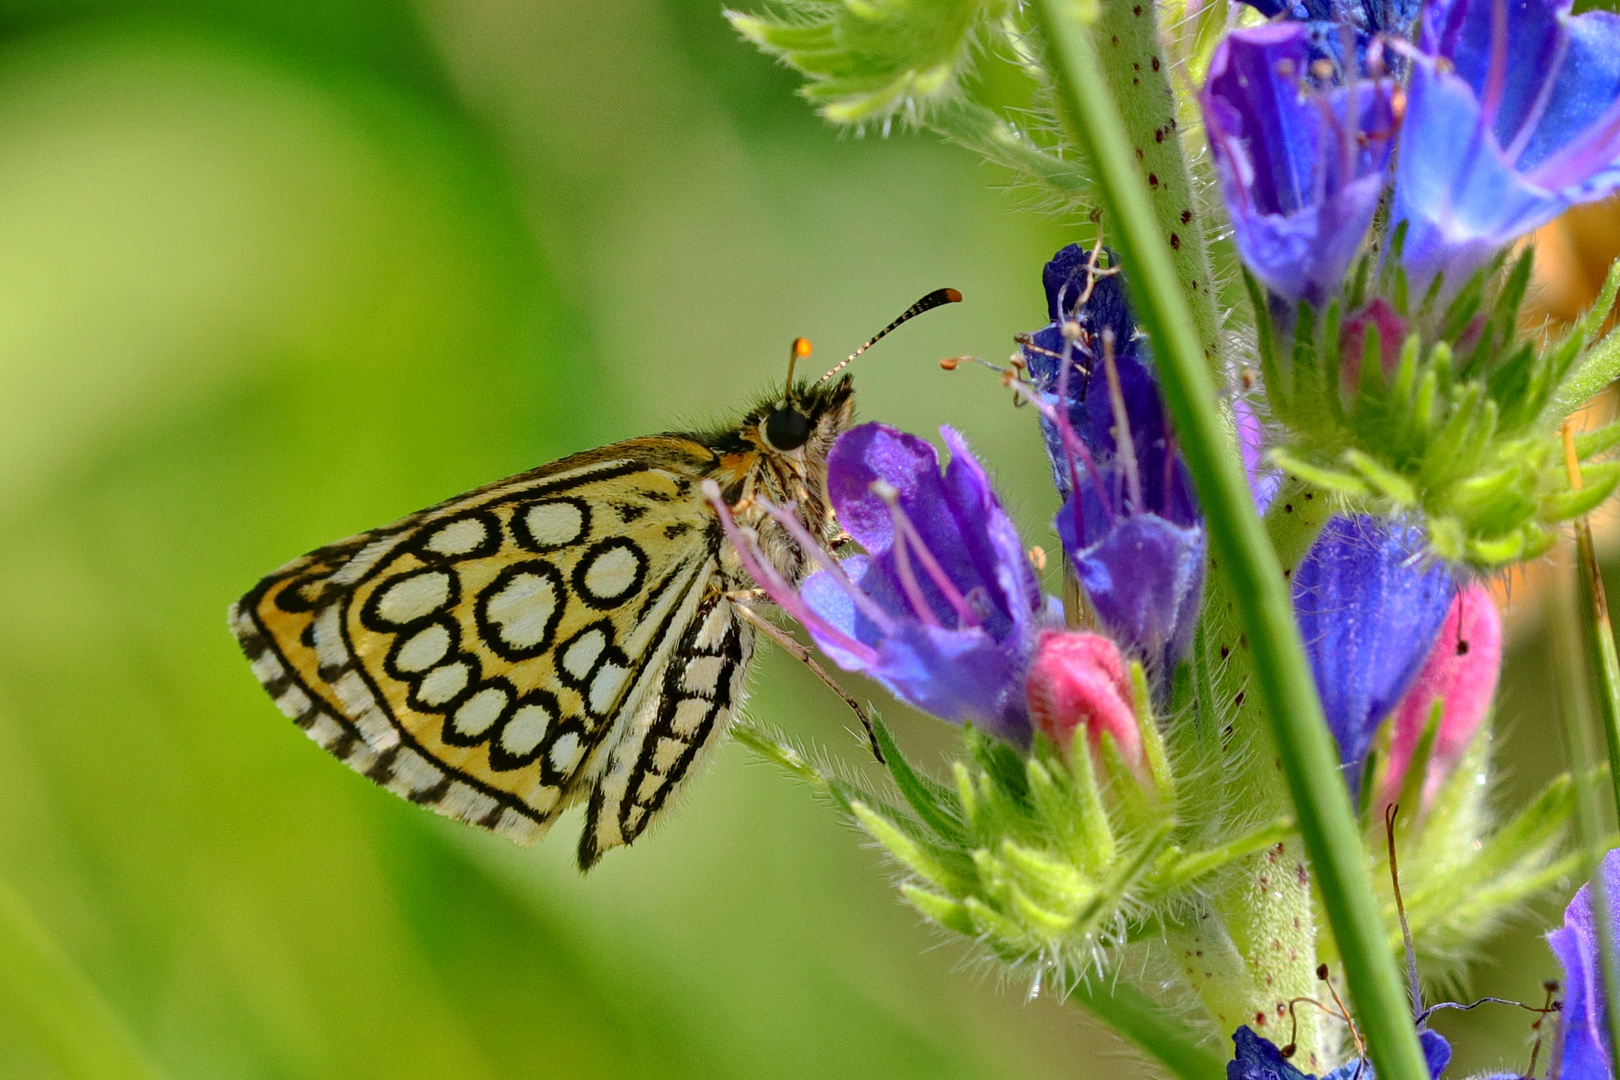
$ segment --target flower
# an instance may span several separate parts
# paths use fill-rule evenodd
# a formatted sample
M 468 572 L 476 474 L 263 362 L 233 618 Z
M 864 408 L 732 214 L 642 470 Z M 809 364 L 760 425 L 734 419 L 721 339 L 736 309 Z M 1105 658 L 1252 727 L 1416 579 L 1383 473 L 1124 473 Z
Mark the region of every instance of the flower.
M 1111 270 L 1099 271 L 1092 255 L 1071 244 L 1049 261 L 1042 273 L 1052 322 L 1028 339 L 1023 352 L 1031 377 L 1042 396 L 1042 423 L 1059 493 L 1066 499 L 1055 523 L 1068 556 L 1095 612 L 1114 639 L 1142 656 L 1162 688 L 1191 641 L 1204 582 L 1206 545 L 1203 518 L 1162 404 L 1147 342 L 1136 335 L 1116 257 L 1103 249 Z
M 1402 699 L 1434 642 L 1452 602 L 1455 586 L 1445 565 L 1423 559 L 1424 537 L 1419 529 L 1368 516 L 1332 518 L 1293 575 L 1293 603 L 1328 724 L 1336 740 L 1352 795 L 1359 791 L 1362 768 L 1376 727 Z
M 1314 88 L 1306 77 L 1312 63 L 1308 29 L 1301 24 L 1284 22 L 1235 31 L 1217 44 L 1200 99 L 1224 199 L 1233 220 L 1235 242 L 1246 265 L 1272 293 L 1289 301 L 1322 306 L 1338 291 L 1370 225 L 1383 192 L 1394 139 L 1393 80 L 1353 80 L 1344 86 Z
M 1042 269 L 1050 323 L 1027 338 L 1022 350 L 1031 378 L 1043 396 L 1042 427 L 1058 493 L 1066 500 L 1087 460 L 1105 463 L 1117 455 L 1116 414 L 1102 359 L 1105 340 L 1111 352 L 1134 450 L 1143 451 L 1167 445 L 1168 425 L 1152 367 L 1148 341 L 1138 335 L 1116 255 L 1104 247 L 1094 254 L 1072 243 L 1055 254 Z M 1074 438 L 1065 442 L 1062 424 L 1066 419 Z M 1075 337 L 1065 336 L 1066 324 Z
M 1379 802 L 1386 806 L 1399 798 L 1413 754 L 1428 724 L 1435 702 L 1441 702 L 1443 709 L 1426 768 L 1421 791 L 1421 807 L 1428 808 L 1445 779 L 1461 759 L 1488 714 L 1496 688 L 1502 657 L 1502 620 L 1489 590 L 1475 583 L 1457 592 L 1425 662 L 1394 713 L 1389 761 Z
M 1232 1036 L 1235 1046 L 1234 1058 L 1227 1066 L 1228 1080 L 1315 1080 L 1292 1064 L 1272 1042 L 1245 1026 L 1240 1026 Z M 1438 1080 L 1451 1058 L 1451 1049 L 1448 1042 L 1436 1032 L 1425 1028 L 1417 1033 L 1432 1080 Z M 1357 1058 L 1327 1073 L 1323 1080 L 1375 1080 L 1371 1062 Z
M 1604 11 L 1571 17 L 1569 0 L 1429 0 L 1412 72 L 1401 136 L 1392 221 L 1407 223 L 1402 259 L 1416 295 L 1421 295 L 1442 272 L 1452 292 L 1504 245 L 1557 216 L 1572 204 L 1599 199 L 1620 187 L 1620 16 Z
M 1345 70 L 1344 55 L 1347 33 L 1354 47 L 1357 74 L 1367 71 L 1369 47 L 1381 39 L 1408 38 L 1419 9 L 1418 0 L 1256 0 L 1243 0 L 1269 19 L 1282 18 L 1303 26 L 1307 31 L 1312 64 L 1325 59 L 1333 65 L 1335 79 L 1341 78 Z M 1402 57 L 1396 50 L 1377 49 L 1375 66 L 1388 66 L 1392 74 L 1401 74 Z
M 1015 744 L 1026 745 L 1031 731 L 1024 684 L 1038 630 L 1053 618 L 1012 523 L 999 504 L 984 471 L 955 430 L 940 429 L 952 457 L 942 477 L 934 447 L 925 440 L 873 422 L 850 429 L 837 439 L 828 457 L 828 491 L 841 525 L 869 553 L 836 560 L 819 546 L 788 509 L 755 500 L 822 566 L 795 591 L 758 552 L 758 541 L 739 526 L 714 491 L 710 497 L 743 564 L 771 599 L 806 626 L 819 648 L 841 667 L 873 677 L 906 702 L 951 722 L 969 721 Z
M 1098 634 L 1046 631 L 1040 635 L 1026 685 L 1030 713 L 1036 728 L 1048 736 L 1061 752 L 1068 752 L 1077 729 L 1084 728 L 1094 752 L 1099 750 L 1104 733 L 1112 737 L 1122 756 L 1133 768 L 1141 763 L 1142 751 L 1132 687 L 1117 645 Z
M 1341 333 L 1341 356 L 1340 387 L 1345 394 L 1353 396 L 1359 384 L 1369 328 L 1377 330 L 1380 368 L 1386 381 L 1394 374 L 1409 331 L 1408 323 L 1387 300 L 1379 296 L 1360 311 L 1345 320 Z
M 1565 1080 L 1611 1080 L 1607 1006 L 1600 967 L 1598 927 L 1595 922 L 1590 882 L 1582 886 L 1566 909 L 1564 926 L 1548 934 L 1548 943 L 1566 972 L 1560 1026 L 1560 1076 Z M 1616 920 L 1616 904 L 1620 899 L 1620 849 L 1607 852 L 1599 867 L 1611 930 L 1620 936 L 1620 920 Z

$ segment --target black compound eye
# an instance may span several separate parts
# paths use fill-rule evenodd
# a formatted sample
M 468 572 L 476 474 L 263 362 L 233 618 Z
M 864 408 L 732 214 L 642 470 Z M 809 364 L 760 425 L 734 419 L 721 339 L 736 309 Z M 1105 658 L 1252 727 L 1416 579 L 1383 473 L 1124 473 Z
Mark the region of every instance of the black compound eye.
M 790 451 L 803 446 L 808 440 L 812 427 L 807 416 L 791 408 L 773 410 L 766 419 L 763 426 L 763 433 L 768 444 L 777 451 Z

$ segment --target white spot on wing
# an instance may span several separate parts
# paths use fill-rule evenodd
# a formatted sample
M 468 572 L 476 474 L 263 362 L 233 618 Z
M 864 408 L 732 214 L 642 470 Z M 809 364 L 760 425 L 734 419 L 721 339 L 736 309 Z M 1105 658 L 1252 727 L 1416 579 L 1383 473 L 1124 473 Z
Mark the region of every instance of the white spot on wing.
M 577 681 L 582 681 L 589 675 L 597 660 L 607 645 L 606 634 L 599 628 L 594 628 L 573 641 L 567 648 L 562 658 L 562 668 Z
M 488 600 L 485 612 L 505 643 L 515 649 L 533 648 L 542 641 L 558 600 L 553 582 L 541 574 L 521 573 L 515 576 Z
M 694 659 L 687 666 L 682 675 L 682 689 L 689 693 L 703 695 L 711 698 L 715 696 L 718 686 L 721 673 L 725 665 L 725 658 L 717 656 L 707 656 Z
M 638 550 L 630 546 L 618 545 L 607 548 L 591 559 L 584 571 L 583 582 L 585 589 L 592 597 L 605 601 L 621 599 L 632 589 L 642 568 L 643 559 Z
M 686 744 L 669 738 L 660 738 L 654 752 L 653 764 L 658 771 L 667 774 L 684 754 L 687 748 Z
M 436 529 L 423 545 L 428 549 L 438 554 L 450 556 L 467 554 L 477 549 L 487 538 L 487 526 L 476 517 L 452 521 Z
M 454 713 L 453 726 L 458 733 L 468 737 L 475 737 L 484 733 L 498 720 L 509 699 L 508 692 L 499 686 L 489 686 L 478 691 L 469 697 Z
M 470 671 L 466 662 L 456 661 L 439 666 L 428 673 L 417 688 L 417 697 L 423 702 L 431 706 L 444 705 L 464 690 L 470 679 Z
M 689 737 L 696 733 L 707 716 L 712 705 L 710 701 L 699 698 L 686 698 L 677 705 L 672 721 L 672 730 L 678 735 Z
M 603 665 L 597 673 L 589 689 L 589 708 L 598 715 L 604 715 L 616 701 L 629 673 L 628 669 L 609 663 Z
M 403 625 L 430 614 L 445 605 L 450 597 L 452 584 L 449 575 L 441 571 L 430 571 L 409 576 L 386 586 L 376 606 L 377 617 L 388 624 Z
M 583 751 L 583 746 L 577 734 L 571 730 L 559 736 L 552 745 L 549 752 L 550 762 L 557 772 L 565 775 L 571 772 L 577 764 Z
M 542 706 L 530 704 L 518 709 L 504 727 L 500 739 L 501 747 L 513 756 L 520 757 L 530 754 L 540 743 L 553 719 L 549 711 Z
M 583 539 L 584 521 L 581 509 L 569 502 L 549 502 L 530 506 L 524 512 L 524 523 L 529 534 L 536 544 L 545 547 L 556 547 L 578 542 Z
M 398 670 L 411 673 L 424 671 L 441 661 L 448 651 L 450 643 L 450 630 L 441 624 L 432 624 L 416 632 L 401 645 L 393 663 Z

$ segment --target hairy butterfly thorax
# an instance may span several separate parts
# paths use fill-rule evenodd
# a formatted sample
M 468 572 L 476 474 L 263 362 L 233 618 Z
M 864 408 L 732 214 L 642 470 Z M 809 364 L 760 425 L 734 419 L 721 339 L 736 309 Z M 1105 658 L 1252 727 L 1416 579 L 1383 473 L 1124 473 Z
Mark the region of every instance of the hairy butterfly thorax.
M 741 705 L 758 626 L 773 629 L 741 605 L 753 587 L 703 490 L 711 480 L 738 522 L 756 531 L 769 561 L 793 583 L 806 575 L 808 555 L 759 505 L 792 506 L 812 537 L 831 544 L 840 532 L 827 501 L 827 458 L 835 439 L 854 419 L 853 386 L 840 365 L 816 383 L 794 383 L 728 428 L 705 434 L 666 433 L 586 451 L 469 492 L 370 532 L 318 549 L 269 575 L 230 609 L 231 626 L 261 682 L 283 712 L 333 755 L 386 788 L 435 811 L 528 844 L 542 837 L 565 807 L 584 803 L 586 819 L 577 854 L 583 869 L 641 834 L 717 744 Z M 849 359 L 913 315 L 961 297 L 941 289 L 910 309 Z M 809 353 L 802 339 L 794 343 L 794 360 Z

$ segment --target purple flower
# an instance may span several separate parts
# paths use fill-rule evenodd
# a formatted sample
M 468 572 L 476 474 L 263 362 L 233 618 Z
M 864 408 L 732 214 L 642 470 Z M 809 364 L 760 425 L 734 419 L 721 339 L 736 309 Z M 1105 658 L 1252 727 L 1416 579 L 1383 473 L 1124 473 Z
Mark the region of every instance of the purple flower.
M 1366 234 L 1383 193 L 1395 126 L 1392 80 L 1350 80 L 1347 85 L 1317 88 L 1307 76 L 1312 62 L 1308 29 L 1303 24 L 1284 22 L 1236 31 L 1217 44 L 1200 99 L 1224 199 L 1233 220 L 1235 241 L 1246 265 L 1276 296 L 1322 306 L 1336 293 Z
M 1245 1026 L 1240 1026 L 1232 1036 L 1235 1046 L 1234 1058 L 1227 1066 L 1228 1080 L 1315 1080 L 1290 1062 L 1272 1042 Z M 1452 1052 L 1448 1042 L 1436 1032 L 1425 1028 L 1417 1033 L 1432 1080 L 1438 1080 L 1449 1062 Z M 1357 1058 L 1327 1073 L 1323 1080 L 1374 1080 L 1375 1075 L 1370 1062 Z
M 1565 972 L 1564 995 L 1560 1026 L 1560 1076 L 1565 1080 L 1611 1080 L 1606 1002 L 1600 969 L 1598 928 L 1595 922 L 1590 884 L 1583 886 L 1566 909 L 1564 926 L 1548 935 L 1548 943 L 1561 962 Z M 1620 849 L 1604 856 L 1600 868 L 1611 929 L 1620 936 L 1620 920 L 1615 920 L 1616 903 L 1620 901 Z
M 1358 76 L 1367 72 L 1369 50 L 1377 42 L 1408 37 L 1419 8 L 1418 0 L 1243 0 L 1269 19 L 1282 18 L 1303 26 L 1306 31 L 1311 63 L 1326 59 L 1333 67 L 1333 81 L 1342 81 L 1345 73 L 1344 50 L 1347 40 L 1353 46 L 1356 63 L 1350 74 Z M 1403 69 L 1403 58 L 1395 49 L 1375 48 L 1376 67 L 1388 67 L 1388 73 L 1399 75 Z
M 1400 147 L 1392 222 L 1408 222 L 1402 257 L 1417 296 L 1442 272 L 1452 292 L 1504 245 L 1556 217 L 1572 204 L 1598 199 L 1620 187 L 1620 15 L 1597 11 L 1571 18 L 1569 0 L 1431 0 L 1426 4 L 1418 55 L 1414 57 Z
M 1079 490 L 1070 496 L 1056 517 L 1055 525 L 1091 605 L 1112 637 L 1139 653 L 1158 680 L 1167 679 L 1191 642 L 1198 615 L 1205 573 L 1206 540 L 1201 517 L 1196 511 L 1185 466 L 1178 458 L 1172 463 L 1173 475 L 1164 483 L 1168 494 L 1160 513 L 1138 511 L 1122 467 L 1106 466 L 1081 478 Z
M 1109 342 L 1134 448 L 1149 450 L 1167 445 L 1168 427 L 1146 339 L 1138 335 L 1115 254 L 1101 248 L 1102 270 L 1092 265 L 1092 253 L 1074 243 L 1060 250 L 1042 269 L 1050 322 L 1026 341 L 1022 350 L 1030 375 L 1050 409 L 1042 409 L 1042 427 L 1059 494 L 1067 499 L 1087 457 L 1104 464 L 1116 455 L 1114 407 L 1103 362 L 1104 342 Z M 1064 337 L 1064 323 L 1072 323 L 1079 330 L 1077 341 Z M 1066 445 L 1062 427 L 1064 419 L 1079 442 Z
M 1265 429 L 1251 401 L 1243 395 L 1237 395 L 1233 402 L 1234 418 L 1241 455 L 1251 494 L 1257 513 L 1264 517 L 1281 486 L 1281 473 L 1265 461 Z
M 1201 513 L 1165 415 L 1146 341 L 1137 336 L 1115 256 L 1104 251 L 1113 270 L 1099 273 L 1086 250 L 1070 244 L 1046 265 L 1043 276 L 1052 323 L 1032 336 L 1023 351 L 1029 372 L 1042 396 L 1042 423 L 1058 489 L 1065 501 L 1055 524 L 1074 569 L 1103 625 L 1119 643 L 1141 655 L 1163 686 L 1192 638 L 1204 581 L 1206 544 Z
M 1425 660 L 1451 605 L 1456 587 L 1447 568 L 1424 558 L 1424 536 L 1418 529 L 1367 516 L 1332 518 L 1293 575 L 1293 604 L 1328 724 L 1338 744 L 1351 794 L 1358 793 L 1365 756 L 1378 725 L 1400 701 Z
M 805 625 L 821 650 L 842 668 L 875 678 L 906 702 L 950 722 L 969 721 L 1021 746 L 1029 741 L 1030 727 L 1024 682 L 1038 630 L 1050 622 L 1049 610 L 1014 526 L 998 502 L 986 474 L 955 430 L 941 429 L 952 457 L 942 477 L 936 452 L 928 441 L 874 422 L 841 434 L 829 455 L 828 492 L 842 527 L 869 552 L 835 561 L 786 509 L 760 502 L 822 566 L 795 591 L 758 553 L 757 544 L 716 501 L 728 536 L 748 571 L 775 602 Z

